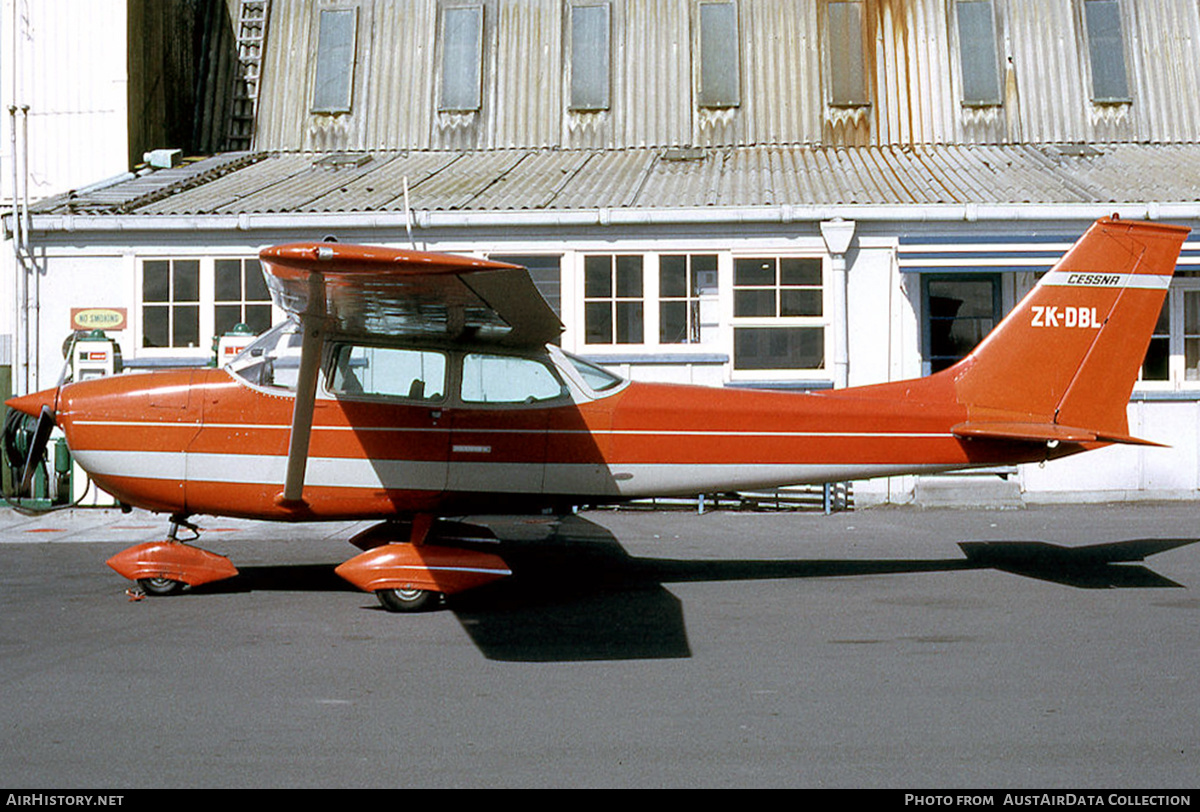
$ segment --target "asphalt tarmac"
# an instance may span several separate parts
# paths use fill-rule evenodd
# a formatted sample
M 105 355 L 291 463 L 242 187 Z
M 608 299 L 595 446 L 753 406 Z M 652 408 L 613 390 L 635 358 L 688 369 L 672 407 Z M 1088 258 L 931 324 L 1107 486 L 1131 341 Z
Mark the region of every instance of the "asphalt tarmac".
M 491 524 L 515 575 L 431 612 L 398 616 L 335 577 L 331 568 L 357 552 L 343 541 L 365 525 L 278 525 L 205 518 L 199 546 L 230 556 L 242 575 L 180 596 L 132 600 L 104 560 L 127 545 L 163 537 L 166 520 L 148 514 L 82 509 L 33 519 L 0 509 L 0 787 L 112 789 L 215 787 L 791 787 L 1159 789 L 1196 788 L 1200 763 L 1200 503 L 1073 506 L 984 511 L 883 508 L 835 513 L 782 513 L 593 511 L 563 520 L 505 520 Z

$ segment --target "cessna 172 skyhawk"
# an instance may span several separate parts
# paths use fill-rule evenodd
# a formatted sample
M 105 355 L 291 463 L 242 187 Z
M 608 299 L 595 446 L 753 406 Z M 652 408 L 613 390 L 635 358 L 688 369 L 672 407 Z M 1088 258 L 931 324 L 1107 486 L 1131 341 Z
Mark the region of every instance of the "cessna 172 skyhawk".
M 437 544 L 436 518 L 490 512 L 535 512 L 659 495 L 706 493 L 1048 460 L 1115 443 L 1147 443 L 1128 435 L 1127 403 L 1188 229 L 1107 218 L 1097 221 L 979 346 L 957 365 L 926 378 L 806 394 L 627 382 L 552 345 L 563 327 L 521 267 L 466 257 L 330 243 L 294 244 L 264 249 L 261 258 L 274 301 L 291 315 L 222 369 L 167 371 L 93 379 L 13 399 L 8 405 L 62 428 L 73 456 L 98 485 L 125 503 L 172 516 L 169 539 L 132 547 L 110 560 L 111 567 L 155 594 L 236 575 L 228 559 L 178 541 L 176 531 L 192 515 L 207 514 L 282 521 L 379 519 L 382 523 L 352 540 L 365 550 L 336 571 L 395 611 L 419 608 L 434 595 L 455 593 L 510 574 L 502 558 L 467 545 Z

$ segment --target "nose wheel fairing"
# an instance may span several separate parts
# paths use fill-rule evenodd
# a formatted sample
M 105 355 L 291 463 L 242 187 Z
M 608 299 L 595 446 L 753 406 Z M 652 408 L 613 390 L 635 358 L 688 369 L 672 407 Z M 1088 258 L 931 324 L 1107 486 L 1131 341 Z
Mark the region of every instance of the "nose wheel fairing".
M 226 557 L 173 540 L 143 543 L 126 549 L 109 559 L 106 563 L 119 574 L 133 581 L 172 582 L 196 586 L 236 576 L 239 572 Z

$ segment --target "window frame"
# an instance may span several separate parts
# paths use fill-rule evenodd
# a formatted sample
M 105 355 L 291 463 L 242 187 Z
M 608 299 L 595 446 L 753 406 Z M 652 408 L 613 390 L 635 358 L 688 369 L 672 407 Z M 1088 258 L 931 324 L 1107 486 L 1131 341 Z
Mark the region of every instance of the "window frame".
M 1100 105 L 1119 105 L 1132 103 L 1132 93 L 1129 75 L 1125 26 L 1126 19 L 1121 0 L 1080 0 L 1080 12 L 1083 30 L 1083 48 L 1089 76 L 1089 92 L 1092 103 Z M 1100 21 L 1091 12 L 1098 12 L 1102 8 L 1111 9 L 1111 18 L 1105 22 L 1116 22 L 1116 43 L 1109 38 L 1101 38 L 1101 33 L 1098 29 Z M 1115 80 L 1118 68 L 1121 87 L 1098 87 L 1098 81 L 1107 82 Z M 1097 58 L 1109 55 L 1110 59 L 1103 62 Z M 1101 89 L 1107 91 L 1119 90 L 1119 93 L 1110 92 L 1100 93 Z M 1103 66 L 1098 74 L 1097 68 Z
M 871 86 L 867 55 L 869 27 L 867 13 L 867 5 L 861 0 L 827 0 L 824 4 L 824 57 L 826 74 L 825 91 L 828 107 L 843 109 L 856 109 L 871 106 Z M 858 9 L 857 19 L 859 47 L 856 51 L 851 49 L 853 31 L 835 31 L 834 6 L 852 6 Z M 845 35 L 847 50 L 841 54 L 835 52 L 835 33 Z M 837 56 L 842 56 L 846 64 L 839 64 Z M 850 89 L 846 83 L 857 83 L 857 87 Z
M 698 274 L 709 273 L 713 274 L 712 290 L 718 293 L 720 289 L 720 256 L 718 252 L 704 251 L 687 251 L 683 252 L 662 252 L 657 255 L 657 307 L 658 311 L 657 344 L 663 347 L 695 346 L 703 343 L 701 303 L 707 294 L 702 292 Z M 685 310 L 685 339 L 677 341 L 670 341 L 664 338 L 664 304 L 683 303 Z M 663 275 L 663 260 L 669 258 L 682 258 L 684 263 L 684 292 L 682 296 L 664 294 Z M 703 257 L 712 259 L 712 268 L 695 270 L 695 260 Z
M 438 113 L 465 114 L 476 113 L 483 108 L 483 69 L 485 34 L 487 21 L 486 8 L 484 3 L 466 3 L 444 4 L 439 7 L 438 40 L 439 56 L 437 61 L 438 81 Z M 473 11 L 476 18 L 474 42 L 465 37 L 460 41 L 456 38 L 451 40 L 451 18 Z M 455 56 L 473 56 L 472 64 L 460 73 L 467 79 L 463 86 L 462 98 L 456 98 L 459 89 L 450 87 L 449 82 L 457 78 L 460 71 L 450 62 Z
M 185 353 L 204 348 L 202 338 L 205 334 L 205 315 L 212 311 L 204 305 L 204 277 L 202 263 L 198 257 L 154 257 L 141 258 L 138 264 L 137 283 L 137 345 L 139 354 L 156 355 Z M 176 340 L 177 311 L 184 308 L 196 311 L 196 343 L 192 345 L 177 345 Z M 196 264 L 196 299 L 177 298 L 177 283 L 176 266 L 183 263 Z M 152 346 L 147 344 L 148 309 L 165 310 L 167 314 L 166 332 L 167 340 L 165 344 Z M 149 265 L 165 262 L 167 270 L 165 299 L 147 299 L 147 270 Z
M 569 51 L 567 63 L 569 69 L 567 87 L 568 110 L 577 113 L 601 112 L 611 109 L 612 99 L 612 29 L 613 23 L 612 4 L 607 0 L 579 0 L 569 5 L 568 34 L 567 40 Z M 602 43 L 595 43 L 581 37 L 580 27 L 591 14 L 598 11 L 602 12 Z M 602 81 L 589 82 L 588 77 L 602 77 Z
M 211 359 L 220 336 L 216 331 L 216 306 L 229 303 L 216 300 L 216 263 L 220 260 L 242 260 L 244 272 L 246 262 L 259 259 L 254 253 L 225 252 L 218 254 L 150 254 L 134 257 L 134 284 L 131 326 L 136 353 L 128 354 L 131 358 L 176 358 Z M 198 266 L 198 300 L 178 303 L 198 307 L 199 336 L 195 346 L 169 346 L 146 347 L 146 305 L 163 306 L 175 303 L 146 301 L 145 296 L 145 277 L 147 263 L 166 262 L 173 268 L 176 262 L 196 262 Z M 269 330 L 283 320 L 283 314 L 272 299 L 267 299 L 271 312 Z
M 310 113 L 336 115 L 350 112 L 353 106 L 353 94 L 357 60 L 358 6 L 321 8 L 318 13 L 317 42 L 314 51 L 314 65 L 312 73 L 312 89 L 310 103 Z M 322 99 L 323 90 L 335 78 L 331 76 L 321 79 L 326 71 L 339 69 L 340 65 L 332 65 L 331 60 L 340 55 L 342 42 L 331 44 L 326 37 L 325 20 L 330 20 L 329 36 L 333 34 L 332 24 L 336 17 L 350 14 L 348 56 L 345 86 L 339 89 L 336 98 Z
M 591 348 L 600 347 L 644 347 L 647 343 L 647 259 L 648 253 L 635 251 L 580 251 L 582 274 L 582 294 L 579 298 L 582 305 L 581 336 L 583 346 Z M 598 305 L 608 303 L 610 317 L 609 342 L 594 342 L 589 340 L 589 305 Z M 588 259 L 605 258 L 609 260 L 609 285 L 607 294 L 598 296 L 588 292 Z M 621 294 L 619 261 L 627 258 L 635 258 L 639 261 L 640 282 L 638 295 Z M 624 305 L 640 305 L 640 315 L 637 320 L 639 339 L 635 341 L 620 341 L 620 326 L 619 306 Z
M 979 108 L 1003 106 L 1003 95 L 997 33 L 997 21 L 994 0 L 958 0 L 955 4 L 955 25 L 954 29 L 959 57 L 958 62 L 961 95 L 960 105 L 967 108 Z M 986 31 L 982 30 L 973 33 L 984 35 L 990 54 L 990 69 L 986 76 L 976 76 L 973 71 L 982 71 L 989 60 L 968 63 L 968 53 L 979 41 L 979 37 L 968 41 L 964 36 L 964 7 L 970 7 L 986 18 Z M 977 85 L 987 84 L 986 93 L 968 94 Z M 967 14 L 968 21 L 981 22 Z M 986 6 L 986 12 L 977 11 Z
M 729 311 L 730 373 L 732 380 L 765 379 L 790 379 L 803 372 L 807 377 L 823 378 L 833 375 L 830 365 L 834 320 L 846 315 L 829 314 L 831 274 L 829 256 L 822 252 L 791 252 L 763 250 L 732 251 L 730 278 L 726 284 L 730 299 Z M 755 367 L 739 367 L 737 348 L 739 332 L 749 330 L 781 329 L 821 329 L 821 366 Z M 817 289 L 820 294 L 821 315 L 782 315 L 781 299 L 783 290 Z M 737 315 L 736 299 L 739 290 L 775 290 L 775 315 Z M 783 260 L 813 260 L 820 264 L 820 285 L 783 285 Z M 773 260 L 775 279 L 774 285 L 738 285 L 737 266 L 740 260 Z
M 695 7 L 695 46 L 698 56 L 695 72 L 695 95 L 697 107 L 702 109 L 717 110 L 741 107 L 741 86 L 742 82 L 739 9 L 736 0 L 698 0 Z M 724 20 L 718 19 L 718 13 L 728 11 L 732 18 Z M 733 28 L 732 35 L 720 27 L 726 23 Z M 731 72 L 731 77 L 722 75 Z
M 1001 272 L 980 272 L 976 271 L 960 272 L 947 271 L 940 273 L 920 273 L 921 319 L 921 344 L 920 353 L 923 375 L 929 375 L 938 370 L 934 368 L 933 344 L 933 315 L 930 303 L 930 284 L 934 282 L 970 282 L 987 281 L 992 284 L 992 298 L 991 327 L 980 336 L 981 341 L 998 325 L 1005 315 L 1005 281 Z M 964 355 L 938 369 L 948 368 L 966 355 Z M 951 356 L 938 356 L 946 359 Z

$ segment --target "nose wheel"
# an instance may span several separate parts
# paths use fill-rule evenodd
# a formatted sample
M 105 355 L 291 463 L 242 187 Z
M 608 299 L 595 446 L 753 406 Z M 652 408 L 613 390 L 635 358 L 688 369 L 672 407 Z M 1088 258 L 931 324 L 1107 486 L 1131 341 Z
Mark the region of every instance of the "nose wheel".
M 167 578 L 155 577 L 157 578 L 142 578 L 137 580 L 138 585 L 146 595 L 157 596 L 168 596 L 180 593 L 186 589 L 188 585 L 182 581 L 178 581 Z
M 440 601 L 442 594 L 435 591 L 416 588 L 393 588 L 377 590 L 375 593 L 382 606 L 389 611 L 398 613 L 409 612 L 416 612 L 431 607 Z

